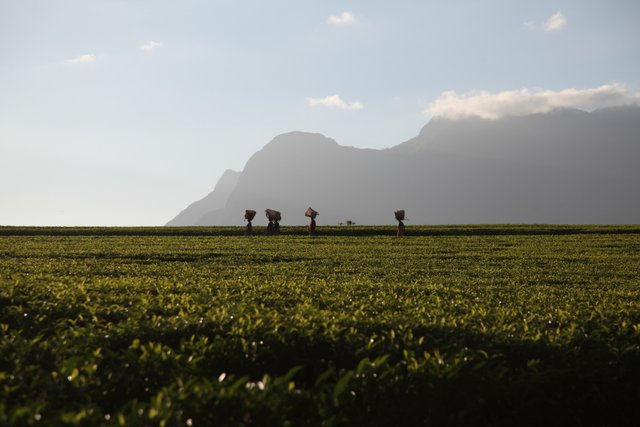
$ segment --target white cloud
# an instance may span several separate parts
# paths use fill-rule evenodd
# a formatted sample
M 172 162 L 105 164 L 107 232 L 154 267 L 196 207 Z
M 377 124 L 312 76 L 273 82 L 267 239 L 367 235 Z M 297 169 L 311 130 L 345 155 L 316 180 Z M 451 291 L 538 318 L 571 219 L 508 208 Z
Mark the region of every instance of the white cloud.
M 65 62 L 69 64 L 80 64 L 94 62 L 92 61 L 96 60 L 96 55 L 92 54 L 84 54 L 75 58 L 66 60 Z
M 357 101 L 353 102 L 346 102 L 339 97 L 341 96 L 337 95 L 331 95 L 324 98 L 307 98 L 308 105 L 313 107 L 318 106 L 333 108 L 345 109 L 352 110 L 360 110 L 363 108 L 363 104 Z
M 601 86 L 596 88 L 584 89 L 567 88 L 561 91 L 524 89 L 494 93 L 483 91 L 475 91 L 464 94 L 458 94 L 454 91 L 448 91 L 441 94 L 424 112 L 427 116 L 437 116 L 449 118 L 457 118 L 475 116 L 487 119 L 496 119 L 507 116 L 520 116 L 530 114 L 545 113 L 557 108 L 575 108 L 589 111 L 600 108 L 625 105 L 640 105 L 640 93 L 632 93 L 629 89 L 622 85 L 614 83 Z
M 532 21 L 527 21 L 522 24 L 525 29 L 537 30 L 541 30 L 547 32 L 551 32 L 558 31 L 566 27 L 567 23 L 567 18 L 561 13 L 563 12 L 558 11 L 547 19 L 544 23 L 538 24 Z
M 147 42 L 140 46 L 140 49 L 144 51 L 149 52 L 153 51 L 154 49 L 162 47 L 162 42 L 150 41 Z
M 356 20 L 353 14 L 348 11 L 344 11 L 339 16 L 331 15 L 328 19 L 328 23 L 338 26 L 344 26 L 354 24 Z
M 547 19 L 547 20 L 543 25 L 543 29 L 547 32 L 557 31 L 562 29 L 567 25 L 567 20 L 562 13 L 559 11 Z

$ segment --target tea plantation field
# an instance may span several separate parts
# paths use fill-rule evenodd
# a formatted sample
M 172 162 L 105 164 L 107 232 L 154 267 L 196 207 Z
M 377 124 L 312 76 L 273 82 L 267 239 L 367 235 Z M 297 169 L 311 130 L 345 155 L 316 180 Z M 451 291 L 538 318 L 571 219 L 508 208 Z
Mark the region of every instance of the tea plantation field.
M 31 228 L 0 227 L 0 425 L 326 426 L 439 425 L 637 425 L 640 418 L 640 226 L 460 226 L 456 227 L 407 227 L 408 237 L 394 238 L 389 227 L 320 228 L 321 235 L 310 238 L 302 228 L 285 228 L 280 236 L 243 236 L 241 228 Z

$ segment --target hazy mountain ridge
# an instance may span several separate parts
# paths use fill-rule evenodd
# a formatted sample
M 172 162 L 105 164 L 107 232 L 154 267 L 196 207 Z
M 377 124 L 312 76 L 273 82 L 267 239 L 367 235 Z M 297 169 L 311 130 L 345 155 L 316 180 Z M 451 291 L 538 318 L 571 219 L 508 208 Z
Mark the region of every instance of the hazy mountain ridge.
M 203 198 L 191 204 L 165 225 L 170 226 L 187 226 L 199 223 L 210 212 L 222 208 L 226 205 L 228 198 L 235 188 L 241 173 L 241 172 L 230 170 L 226 170 L 218 181 L 213 191 Z
M 435 119 L 425 125 L 418 136 L 393 148 L 400 151 L 414 151 L 429 150 L 460 154 L 471 153 L 476 156 L 515 161 L 559 168 L 574 167 L 582 171 L 625 176 L 637 176 L 636 157 L 629 157 L 630 153 L 638 154 L 640 135 L 640 107 L 615 107 L 589 112 L 572 109 L 558 109 L 546 114 L 502 118 L 497 120 L 488 120 L 473 118 L 461 120 Z
M 435 118 L 425 125 L 417 137 L 389 149 L 377 150 L 339 146 L 334 140 L 319 134 L 296 132 L 279 135 L 249 159 L 224 207 L 211 210 L 189 225 L 240 225 L 244 209 L 277 209 L 283 212 L 283 224 L 303 224 L 306 220 L 302 213 L 310 205 L 320 212 L 319 224 L 334 224 L 347 220 L 368 224 L 393 222 L 393 209 L 405 208 L 411 223 L 640 223 L 640 203 L 636 194 L 640 179 L 637 163 L 640 158 L 640 107 L 617 107 L 587 113 L 577 110 L 557 110 L 550 113 L 490 120 L 474 118 L 455 120 Z M 259 224 L 263 221 L 259 215 L 254 224 Z

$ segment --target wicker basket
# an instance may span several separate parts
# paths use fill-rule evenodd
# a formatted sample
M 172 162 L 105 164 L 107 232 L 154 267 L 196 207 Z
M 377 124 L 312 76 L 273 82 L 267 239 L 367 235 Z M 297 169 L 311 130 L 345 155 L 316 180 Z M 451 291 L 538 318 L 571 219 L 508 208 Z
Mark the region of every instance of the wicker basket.
M 272 209 L 265 209 L 266 215 L 270 222 L 271 221 L 280 221 L 281 219 L 281 213 Z
M 318 214 L 319 213 L 310 207 L 306 210 L 305 215 L 306 217 L 315 218 Z
M 248 221 L 252 221 L 254 218 L 256 214 L 256 211 L 254 210 L 245 210 L 245 213 L 244 218 Z
M 405 210 L 397 210 L 394 212 L 396 220 L 401 221 L 405 220 Z

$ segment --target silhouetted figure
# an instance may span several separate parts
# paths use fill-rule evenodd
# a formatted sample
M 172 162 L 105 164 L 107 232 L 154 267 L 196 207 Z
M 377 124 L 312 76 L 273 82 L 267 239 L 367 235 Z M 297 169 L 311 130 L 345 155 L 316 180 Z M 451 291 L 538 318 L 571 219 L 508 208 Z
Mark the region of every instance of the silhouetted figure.
M 251 221 L 252 221 L 255 216 L 256 212 L 255 210 L 251 210 L 247 209 L 249 210 L 245 210 L 245 215 L 244 217 L 247 222 L 247 224 L 245 234 L 248 235 L 253 235 L 253 230 Z
M 397 231 L 397 235 L 398 237 L 406 235 L 405 234 L 405 227 L 403 222 L 405 219 L 405 210 L 395 210 L 394 213 L 395 217 L 398 222 Z
M 405 226 L 403 222 L 399 220 L 398 222 L 397 231 L 397 235 L 398 237 L 405 236 Z
M 266 209 L 265 212 L 267 217 L 269 221 L 267 228 L 266 234 L 280 234 L 279 223 L 281 219 L 281 213 L 272 209 Z
M 305 216 L 309 217 L 311 220 L 307 227 L 309 236 L 312 236 L 316 234 L 316 225 L 315 218 L 318 214 L 319 213 L 310 207 L 305 211 Z

